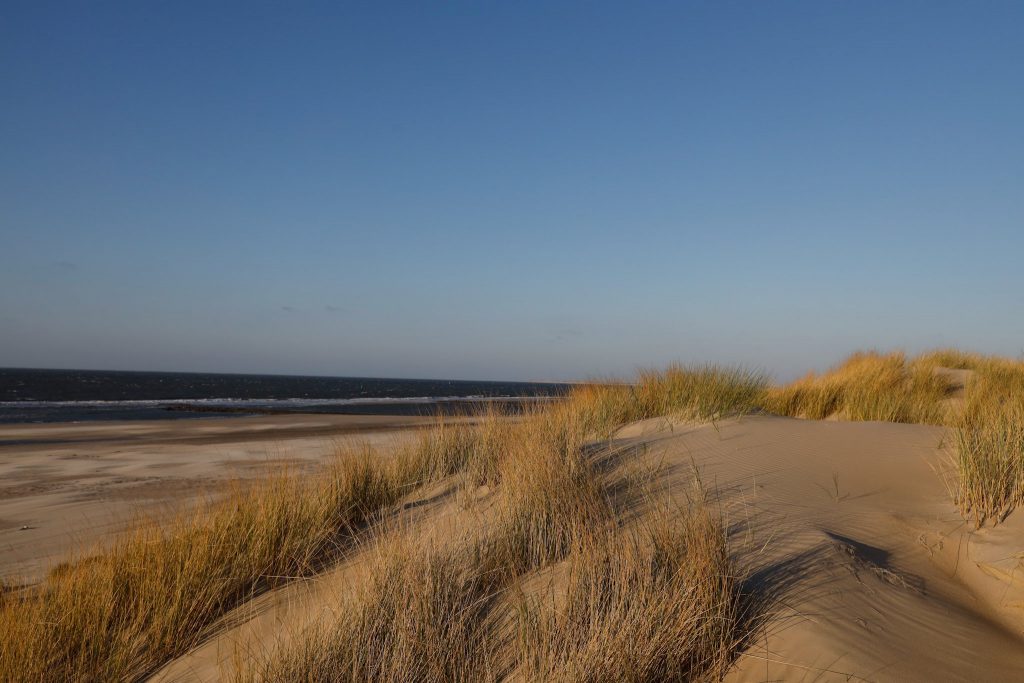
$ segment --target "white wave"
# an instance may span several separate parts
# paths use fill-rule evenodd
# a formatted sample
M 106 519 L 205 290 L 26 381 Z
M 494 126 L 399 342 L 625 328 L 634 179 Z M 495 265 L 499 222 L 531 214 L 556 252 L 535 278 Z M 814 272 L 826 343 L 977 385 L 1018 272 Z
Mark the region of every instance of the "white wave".
M 454 395 L 448 396 L 392 397 L 326 398 L 297 397 L 268 399 L 220 398 L 150 399 L 142 400 L 91 400 L 69 401 L 42 401 L 36 400 L 0 401 L 0 408 L 44 408 L 75 407 L 132 408 L 186 405 L 265 408 L 270 407 L 290 407 L 348 405 L 399 404 L 420 404 L 465 401 L 483 402 L 492 401 L 531 401 L 552 399 L 556 397 L 544 396 L 493 396 L 473 395 L 463 396 Z

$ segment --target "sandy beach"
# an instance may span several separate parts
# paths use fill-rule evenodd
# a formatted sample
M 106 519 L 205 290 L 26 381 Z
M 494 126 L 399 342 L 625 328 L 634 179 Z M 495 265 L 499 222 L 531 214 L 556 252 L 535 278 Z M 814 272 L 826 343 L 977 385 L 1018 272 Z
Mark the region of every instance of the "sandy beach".
M 141 516 L 154 516 L 201 496 L 215 494 L 227 481 L 249 479 L 277 468 L 308 468 L 330 457 L 342 444 L 364 441 L 386 449 L 408 437 L 411 431 L 433 421 L 429 418 L 411 416 L 283 415 L 213 419 L 0 425 L 0 575 L 29 581 L 73 550 L 83 550 Z

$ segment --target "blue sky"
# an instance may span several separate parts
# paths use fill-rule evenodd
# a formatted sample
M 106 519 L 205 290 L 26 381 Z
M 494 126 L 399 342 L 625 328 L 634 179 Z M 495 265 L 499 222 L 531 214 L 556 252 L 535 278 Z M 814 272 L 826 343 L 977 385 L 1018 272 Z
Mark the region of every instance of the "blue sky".
M 0 366 L 65 367 L 551 380 L 626 373 L 675 360 L 739 363 L 765 368 L 782 377 L 829 365 L 854 349 L 953 345 L 1016 356 L 1024 349 L 1024 4 L 995 2 L 367 3 L 6 2 L 0 13 Z

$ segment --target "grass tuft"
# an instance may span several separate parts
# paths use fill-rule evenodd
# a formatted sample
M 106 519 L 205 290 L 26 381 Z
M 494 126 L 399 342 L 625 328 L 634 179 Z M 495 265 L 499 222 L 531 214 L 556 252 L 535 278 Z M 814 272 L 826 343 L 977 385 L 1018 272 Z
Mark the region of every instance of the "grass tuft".
M 346 599 L 335 614 L 243 670 L 238 681 L 394 681 L 417 680 L 482 681 L 504 678 L 533 681 L 659 680 L 673 676 L 694 680 L 722 674 L 737 644 L 737 593 L 722 523 L 703 502 L 630 533 L 621 531 L 601 472 L 594 466 L 593 439 L 630 420 L 662 410 L 709 418 L 747 409 L 763 380 L 751 374 L 676 369 L 664 376 L 647 375 L 641 382 L 645 392 L 621 385 L 587 386 L 574 390 L 566 401 L 529 411 L 518 420 L 486 428 L 501 438 L 502 448 L 482 447 L 474 450 L 480 462 L 467 460 L 466 478 L 493 483 L 497 496 L 481 529 L 446 546 L 419 546 L 401 539 L 385 544 L 375 563 L 370 584 Z M 569 605 L 568 611 L 550 611 L 546 600 L 532 600 L 520 588 L 538 574 L 565 571 L 571 577 L 554 602 Z M 515 636 L 511 640 L 501 626 L 510 624 Z M 507 599 L 509 593 L 523 596 L 518 602 Z
M 965 518 L 973 518 L 979 528 L 991 519 L 993 524 L 999 523 L 1014 509 L 1024 503 L 1024 364 L 1002 360 L 989 359 L 976 366 L 975 376 L 968 382 L 966 402 L 962 414 L 952 425 L 954 475 L 949 482 L 952 496 Z
M 878 421 L 933 424 L 945 424 L 949 410 L 944 402 L 951 390 L 950 380 L 934 370 L 935 366 L 909 362 L 903 353 L 882 354 L 875 352 L 861 352 L 853 355 L 841 364 L 823 375 L 810 374 L 788 385 L 773 387 L 765 393 L 762 403 L 764 409 L 775 414 L 812 419 L 823 419 L 834 416 L 856 421 Z
M 738 640 L 738 592 L 721 521 L 705 507 L 663 516 L 635 533 L 591 534 L 568 559 L 566 586 L 556 593 L 524 600 L 519 610 L 518 649 L 521 669 L 525 680 L 591 682 L 608 681 L 717 680 L 726 672 Z
M 569 401 L 584 419 L 587 432 L 605 437 L 624 424 L 648 418 L 666 416 L 695 421 L 715 421 L 726 417 L 743 415 L 759 407 L 761 397 L 767 386 L 767 375 L 758 371 L 709 365 L 686 366 L 675 364 L 662 371 L 645 370 L 640 373 L 635 384 L 594 384 L 578 387 L 570 394 Z
M 944 474 L 951 496 L 964 518 L 972 518 L 978 528 L 989 521 L 996 525 L 1024 501 L 1024 362 L 942 348 L 908 360 L 903 353 L 880 354 L 873 352 L 855 354 L 822 376 L 812 374 L 787 385 L 769 388 L 764 395 L 762 408 L 777 414 L 814 419 L 834 418 L 930 424 L 948 427 L 952 438 L 951 471 Z M 950 370 L 968 371 L 963 401 L 954 397 L 958 390 Z
M 497 594 L 494 577 L 481 569 L 479 541 L 438 547 L 395 537 L 382 542 L 375 552 L 368 580 L 343 600 L 332 621 L 322 621 L 238 674 L 238 682 L 313 683 L 376 681 L 398 683 L 409 681 L 491 681 L 492 642 L 486 619 Z

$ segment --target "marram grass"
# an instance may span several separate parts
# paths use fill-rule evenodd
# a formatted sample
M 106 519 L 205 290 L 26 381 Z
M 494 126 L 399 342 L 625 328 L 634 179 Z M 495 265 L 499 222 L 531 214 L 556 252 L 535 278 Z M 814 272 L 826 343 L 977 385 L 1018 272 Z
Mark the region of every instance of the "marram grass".
M 759 410 L 799 417 L 923 423 L 945 426 L 952 434 L 950 492 L 961 512 L 979 525 L 1000 520 L 1024 502 L 1024 363 L 945 350 L 909 359 L 902 354 L 858 354 L 828 373 L 774 388 L 757 372 L 702 366 L 641 373 L 634 384 L 594 384 L 577 387 L 569 396 L 510 419 L 498 413 L 480 415 L 473 423 L 441 421 L 415 444 L 387 457 L 370 451 L 347 453 L 312 475 L 280 474 L 234 489 L 163 524 L 145 523 L 88 556 L 68 559 L 36 586 L 0 590 L 0 681 L 137 681 L 206 638 L 223 615 L 257 594 L 296 578 L 317 573 L 371 535 L 401 500 L 424 484 L 459 476 L 467 487 L 491 486 L 499 496 L 486 532 L 451 547 L 398 547 L 383 554 L 381 574 L 361 590 L 350 616 L 256 662 L 241 675 L 262 680 L 488 680 L 515 671 L 522 680 L 630 680 L 629 672 L 691 679 L 720 674 L 737 636 L 730 623 L 735 596 L 719 521 L 691 511 L 672 532 L 663 525 L 621 536 L 612 504 L 586 453 L 587 445 L 629 422 L 663 415 L 706 422 Z M 567 574 L 571 603 L 511 601 L 507 596 L 524 576 L 559 569 Z M 492 638 L 496 610 L 515 612 L 515 655 Z M 949 368 L 970 372 L 963 399 L 955 399 Z M 404 616 L 373 608 L 385 592 Z M 351 649 L 369 633 L 389 647 Z M 463 625 L 486 625 L 467 633 Z M 326 650 L 317 638 L 333 639 Z
M 974 375 L 968 383 L 963 411 L 952 423 L 952 454 L 954 474 L 950 482 L 952 496 L 965 517 L 972 518 L 979 527 L 990 521 L 994 524 L 1000 522 L 1014 509 L 1024 503 L 1024 364 L 990 359 L 978 365 Z
M 771 387 L 764 394 L 759 405 L 769 413 L 812 419 L 870 420 L 938 425 L 948 429 L 951 467 L 944 475 L 953 500 L 965 518 L 972 519 L 979 528 L 987 522 L 998 523 L 1024 502 L 1024 362 L 943 348 L 909 359 L 903 354 L 858 353 L 823 375 L 810 375 L 786 385 Z M 948 370 L 967 371 L 966 387 L 957 387 Z
M 699 490 L 687 506 L 657 513 L 645 525 L 622 528 L 595 464 L 582 453 L 586 434 L 578 407 L 570 403 L 534 413 L 513 429 L 517 447 L 498 463 L 497 496 L 487 523 L 443 544 L 394 531 L 376 546 L 369 582 L 341 598 L 334 613 L 242 665 L 236 683 L 288 683 L 378 681 L 585 681 L 716 680 L 726 671 L 741 637 L 738 582 L 729 556 L 723 524 Z M 531 579 L 563 575 L 564 582 L 541 582 L 541 592 L 524 590 Z
M 931 424 L 943 424 L 947 418 L 947 409 L 944 400 L 951 391 L 951 384 L 948 378 L 934 371 L 934 367 L 911 362 L 901 353 L 883 354 L 870 352 L 855 354 L 822 376 L 811 374 L 789 384 L 771 388 L 764 395 L 761 405 L 768 412 L 795 417 L 818 419 L 833 417 L 858 421 L 878 421 Z
M 625 422 L 658 414 L 678 414 L 694 419 L 714 419 L 748 410 L 765 381 L 755 374 L 707 367 L 644 374 L 636 388 L 582 386 L 566 399 L 510 421 L 497 414 L 483 415 L 474 426 L 448 421 L 426 432 L 419 443 L 386 458 L 370 451 L 347 454 L 313 475 L 280 474 L 233 490 L 226 497 L 197 506 L 166 524 L 143 524 L 87 557 L 71 558 L 34 587 L 0 592 L 0 681 L 70 681 L 139 680 L 202 641 L 224 614 L 252 597 L 295 578 L 315 574 L 365 536 L 404 497 L 423 484 L 458 474 L 469 482 L 504 487 L 506 495 L 487 543 L 489 560 L 499 575 L 511 576 L 564 559 L 574 550 L 578 534 L 595 526 L 608 515 L 607 504 L 582 453 L 585 440 L 600 437 Z

